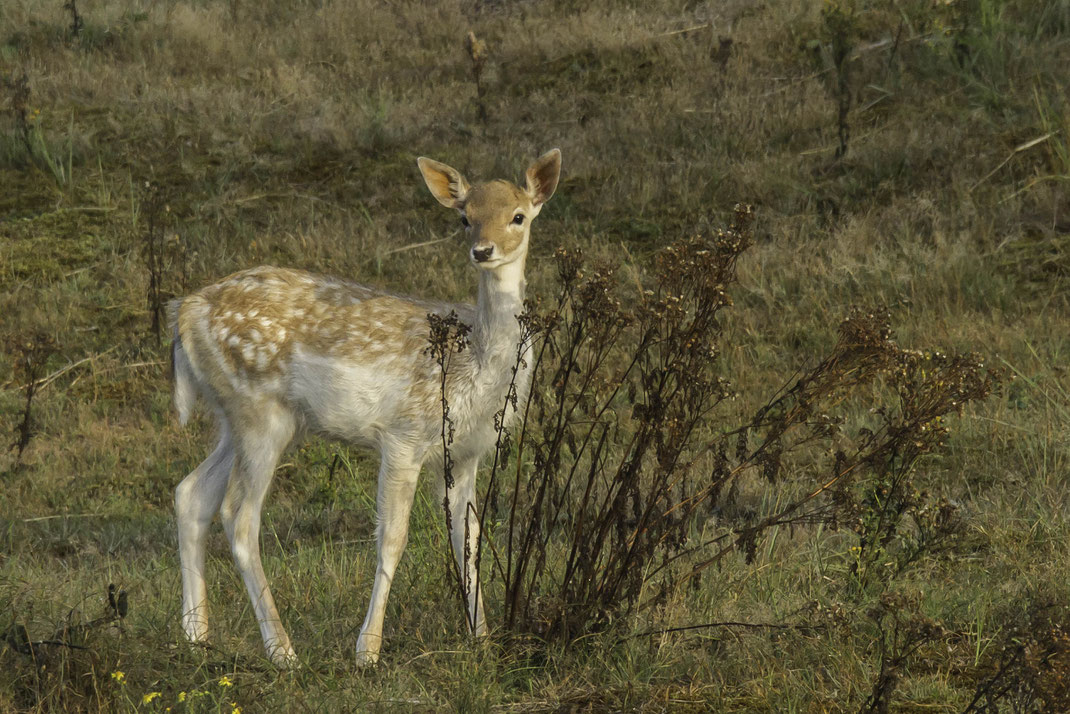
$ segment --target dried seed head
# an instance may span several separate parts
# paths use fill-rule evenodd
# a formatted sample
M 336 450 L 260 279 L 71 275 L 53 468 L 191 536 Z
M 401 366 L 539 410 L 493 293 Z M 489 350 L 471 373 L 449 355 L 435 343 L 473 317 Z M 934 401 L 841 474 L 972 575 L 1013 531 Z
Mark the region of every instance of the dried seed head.
M 486 44 L 477 38 L 473 31 L 469 31 L 465 37 L 464 46 L 474 66 L 480 67 L 485 63 L 487 56 Z

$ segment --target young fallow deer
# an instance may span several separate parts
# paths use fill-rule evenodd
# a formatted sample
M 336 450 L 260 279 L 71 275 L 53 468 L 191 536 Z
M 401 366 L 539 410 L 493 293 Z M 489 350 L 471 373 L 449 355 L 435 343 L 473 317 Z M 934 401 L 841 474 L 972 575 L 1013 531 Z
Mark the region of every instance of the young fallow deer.
M 455 311 L 471 328 L 469 348 L 452 356 L 445 387 L 455 434 L 450 448 L 455 483 L 449 494 L 453 549 L 468 589 L 468 620 L 477 636 L 487 631 L 474 558 L 480 527 L 473 508 L 477 463 L 496 444 L 495 413 L 504 406 L 511 382 L 523 401 L 531 379 L 525 368 L 512 377 L 521 334 L 516 315 L 522 312 L 531 221 L 555 191 L 560 173 L 560 151 L 554 148 L 528 167 L 524 189 L 501 180 L 472 186 L 454 168 L 422 157 L 417 162 L 430 193 L 442 204 L 457 209 L 471 241 L 469 255 L 479 274 L 477 305 L 453 305 L 401 297 L 356 284 L 299 271 L 265 267 L 242 271 L 171 304 L 176 406 L 182 424 L 200 395 L 215 413 L 220 433 L 217 448 L 176 487 L 175 500 L 183 587 L 182 624 L 190 641 L 206 640 L 205 537 L 217 511 L 251 599 L 269 657 L 281 667 L 294 663 L 295 654 L 274 602 L 260 559 L 259 531 L 262 506 L 278 460 L 297 433 L 311 432 L 376 449 L 380 455 L 376 531 L 378 558 L 369 608 L 356 644 L 357 660 L 364 665 L 378 661 L 386 602 L 398 561 L 406 543 L 410 511 L 421 466 L 442 470 L 441 370 L 428 352 L 428 314 Z

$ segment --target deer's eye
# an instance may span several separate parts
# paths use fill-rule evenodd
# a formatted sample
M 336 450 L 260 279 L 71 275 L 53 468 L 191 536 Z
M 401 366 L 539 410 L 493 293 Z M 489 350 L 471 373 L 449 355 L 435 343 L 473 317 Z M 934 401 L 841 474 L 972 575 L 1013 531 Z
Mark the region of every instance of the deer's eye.
M 461 217 L 461 221 L 462 225 L 466 228 L 470 227 L 470 224 L 466 216 L 462 214 Z
M 518 213 L 513 217 L 512 223 L 516 225 L 522 225 L 524 221 L 524 215 Z

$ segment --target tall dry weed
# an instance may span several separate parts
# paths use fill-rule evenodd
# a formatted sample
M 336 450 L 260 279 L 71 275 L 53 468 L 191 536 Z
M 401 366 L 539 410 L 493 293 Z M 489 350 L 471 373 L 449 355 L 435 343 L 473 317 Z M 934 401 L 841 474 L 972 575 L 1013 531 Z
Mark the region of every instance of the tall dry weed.
M 955 531 L 955 508 L 916 485 L 918 462 L 941 449 L 948 431 L 945 417 L 990 394 L 1000 376 L 977 357 L 903 349 L 894 342 L 887 311 L 856 308 L 839 325 L 839 341 L 826 357 L 793 378 L 737 428 L 728 427 L 725 407 L 736 395 L 718 357 L 725 344 L 724 309 L 730 306 L 738 258 L 752 244 L 750 208 L 739 206 L 729 228 L 677 241 L 657 254 L 649 286 L 621 283 L 612 265 L 588 265 L 576 250 L 556 253 L 558 294 L 549 304 L 532 303 L 520 318 L 526 341 L 517 355 L 534 370 L 534 385 L 515 436 L 504 431 L 499 411 L 499 445 L 480 510 L 492 571 L 504 589 L 504 622 L 511 630 L 567 639 L 602 628 L 622 615 L 647 610 L 735 550 L 752 563 L 760 540 L 772 527 L 825 525 L 855 534 L 845 596 L 884 591 L 915 559 L 944 547 Z M 784 493 L 773 512 L 728 518 L 725 510 L 743 479 L 756 477 Z M 432 344 L 441 353 L 459 332 L 433 329 Z M 444 446 L 448 452 L 448 404 L 444 398 Z M 855 417 L 860 407 L 868 407 L 866 419 Z M 717 526 L 707 523 L 711 514 L 721 515 Z

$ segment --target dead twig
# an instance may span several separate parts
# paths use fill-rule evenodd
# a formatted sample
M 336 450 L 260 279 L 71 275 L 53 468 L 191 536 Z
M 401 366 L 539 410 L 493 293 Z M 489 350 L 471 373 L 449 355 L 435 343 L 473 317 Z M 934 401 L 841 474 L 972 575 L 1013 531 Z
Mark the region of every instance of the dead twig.
M 995 174 L 1018 154 L 1045 142 L 1057 133 L 1055 132 L 1050 132 L 1046 134 L 1023 143 L 1015 147 L 1011 153 L 993 169 L 969 188 L 968 192 L 972 193 L 976 188 L 985 182 Z
M 397 253 L 405 252 L 410 250 L 433 245 L 446 241 L 453 235 L 445 237 L 402 246 L 388 250 L 383 253 L 383 257 Z
M 806 632 L 827 629 L 824 625 L 785 624 L 775 623 L 753 623 L 732 621 L 696 624 L 687 626 L 648 630 L 623 637 L 618 640 L 618 644 L 627 640 L 642 637 L 703 629 L 722 628 L 742 628 L 746 629 L 787 630 L 802 631 Z
M 53 520 L 63 518 L 77 518 L 98 517 L 104 515 L 99 513 L 79 513 L 77 514 L 60 514 L 45 516 L 26 518 L 22 519 L 22 523 L 28 523 L 41 522 L 49 520 Z
M 82 365 L 95 360 L 115 350 L 118 346 L 113 346 L 103 352 L 83 358 L 75 362 L 69 364 L 52 373 L 37 380 L 32 384 L 32 389 L 39 390 L 49 385 L 68 372 Z M 30 383 L 19 386 L 19 390 L 24 390 L 30 387 Z M 139 365 L 127 365 L 130 366 L 141 366 Z

